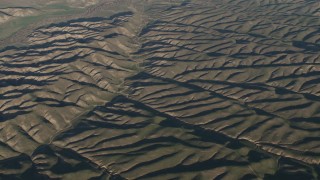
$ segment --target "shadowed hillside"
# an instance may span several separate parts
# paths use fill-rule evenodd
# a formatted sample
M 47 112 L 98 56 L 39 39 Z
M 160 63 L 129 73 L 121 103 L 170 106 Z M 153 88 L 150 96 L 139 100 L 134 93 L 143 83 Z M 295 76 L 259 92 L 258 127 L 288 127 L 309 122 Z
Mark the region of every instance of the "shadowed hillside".
M 48 18 L 49 23 L 31 27 L 27 32 L 22 28 L 19 38 L 24 39 L 24 45 L 7 44 L 0 52 L 0 179 L 205 179 L 271 179 L 319 179 L 320 164 L 320 33 L 320 2 L 315 0 L 193 0 L 186 1 L 128 0 L 112 1 L 103 0 L 99 1 L 77 1 L 72 8 L 84 8 L 82 12 L 69 17 L 62 15 L 57 19 Z M 11 14 L 0 8 L 0 22 Z M 31 13 L 37 13 L 42 9 L 32 9 Z M 72 4 L 76 1 L 65 1 Z

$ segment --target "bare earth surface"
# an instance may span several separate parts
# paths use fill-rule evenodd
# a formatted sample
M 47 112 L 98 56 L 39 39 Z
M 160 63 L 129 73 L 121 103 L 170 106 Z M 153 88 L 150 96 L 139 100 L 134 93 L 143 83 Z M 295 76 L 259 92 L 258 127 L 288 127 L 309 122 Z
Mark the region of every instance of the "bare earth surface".
M 23 27 L 14 35 L 2 41 L 6 46 L 0 50 L 0 179 L 78 179 L 82 180 L 119 179 L 223 179 L 227 180 L 240 179 L 296 179 L 303 180 L 320 179 L 320 2 L 316 0 L 164 0 L 75 1 L 67 0 L 69 8 L 86 8 L 72 15 L 50 16 L 45 24 L 43 20 L 32 23 L 27 31 Z M 16 18 L 42 13 L 38 5 L 47 1 L 34 0 L 24 7 L 0 7 L 0 27 Z M 24 38 L 24 45 L 19 47 L 8 43 L 17 41 Z

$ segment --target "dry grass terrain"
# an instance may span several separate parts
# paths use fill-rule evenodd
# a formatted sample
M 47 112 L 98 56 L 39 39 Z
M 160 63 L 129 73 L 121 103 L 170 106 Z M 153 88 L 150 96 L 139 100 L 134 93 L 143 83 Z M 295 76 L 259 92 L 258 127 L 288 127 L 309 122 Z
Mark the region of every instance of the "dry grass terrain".
M 25 39 L 25 45 L 20 47 L 9 44 L 0 50 L 0 179 L 100 179 L 183 179 L 229 179 L 296 179 L 303 180 L 320 178 L 320 20 L 320 2 L 316 0 L 159 0 L 77 1 L 68 0 L 61 3 L 67 6 L 66 12 L 81 8 L 80 14 L 58 20 L 47 16 L 49 23 L 26 31 L 18 38 Z M 24 16 L 42 13 L 41 7 L 49 1 L 28 1 L 23 8 L 15 6 L 15 1 L 0 2 L 7 5 L 0 9 L 0 26 Z
M 17 41 L 21 41 L 21 37 L 19 37 L 19 32 L 17 35 L 13 35 L 19 31 L 25 31 L 29 28 L 30 29 L 31 24 L 38 23 L 36 26 L 40 26 L 40 24 L 48 24 L 53 23 L 54 18 L 61 20 L 63 18 L 81 14 L 81 13 L 85 13 L 86 8 L 98 5 L 99 1 L 97 0 L 83 0 L 79 1 L 71 0 L 29 0 L 25 1 L 17 0 L 9 0 L 11 1 L 2 0 L 0 3 L 0 39 L 4 39 L 10 37 L 11 35 L 16 36 Z

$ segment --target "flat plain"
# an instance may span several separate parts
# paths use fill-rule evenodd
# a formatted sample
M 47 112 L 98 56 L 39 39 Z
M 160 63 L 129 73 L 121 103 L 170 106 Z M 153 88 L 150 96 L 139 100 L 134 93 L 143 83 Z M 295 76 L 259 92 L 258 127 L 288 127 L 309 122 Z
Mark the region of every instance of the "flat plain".
M 50 1 L 41 0 L 5 0 L 0 2 L 0 130 L 0 179 L 84 179 L 160 179 L 204 179 L 244 179 L 316 180 L 320 177 L 320 2 L 316 0 L 115 0 Z

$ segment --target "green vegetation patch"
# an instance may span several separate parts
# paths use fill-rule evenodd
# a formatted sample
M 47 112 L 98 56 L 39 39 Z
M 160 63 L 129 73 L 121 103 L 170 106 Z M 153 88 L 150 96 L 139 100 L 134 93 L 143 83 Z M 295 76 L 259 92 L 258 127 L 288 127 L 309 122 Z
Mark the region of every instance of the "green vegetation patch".
M 74 8 L 73 8 L 65 4 L 59 3 L 56 4 L 52 4 L 42 7 L 44 8 L 39 9 L 39 13 L 35 15 L 23 17 L 15 17 L 7 22 L 2 24 L 0 24 L 0 39 L 3 39 L 8 37 L 13 34 L 19 30 L 24 28 L 36 22 L 53 17 L 62 16 L 73 14 L 82 13 L 86 9 Z

